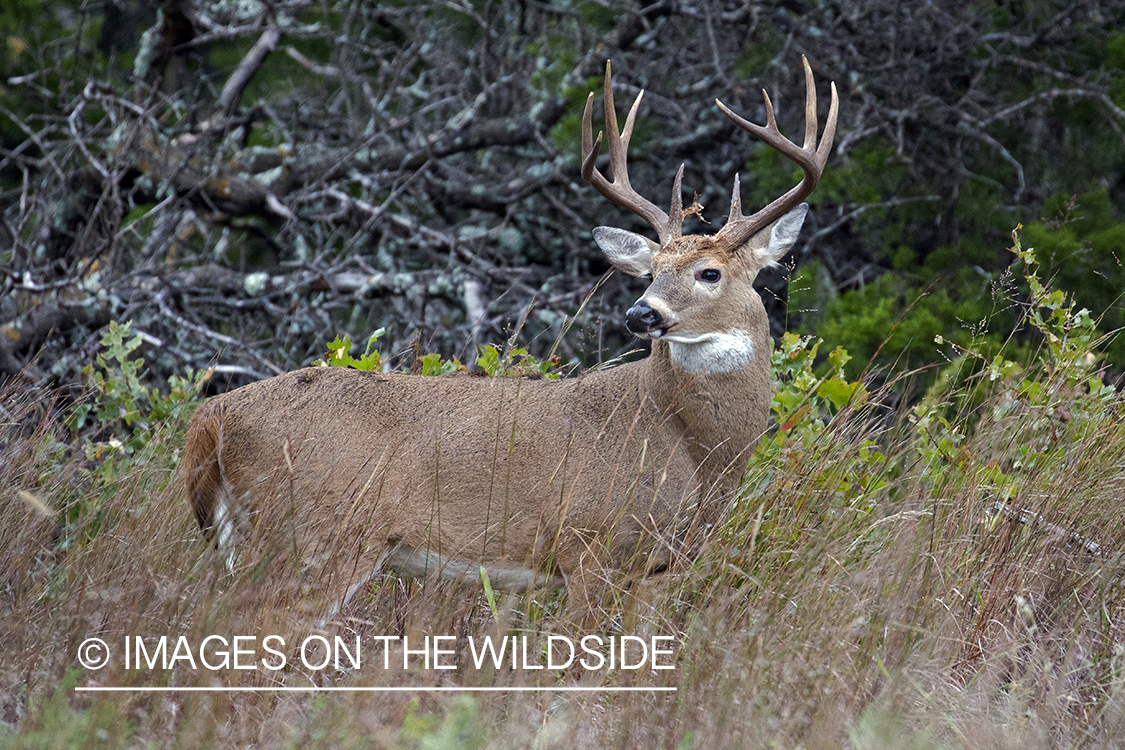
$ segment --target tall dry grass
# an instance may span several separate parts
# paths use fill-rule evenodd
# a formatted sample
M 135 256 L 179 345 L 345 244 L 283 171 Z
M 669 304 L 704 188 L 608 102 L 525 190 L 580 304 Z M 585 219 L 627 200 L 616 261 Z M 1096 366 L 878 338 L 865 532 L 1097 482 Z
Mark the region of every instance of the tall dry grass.
M 619 585 L 581 632 L 561 615 L 562 592 L 491 597 L 483 586 L 379 577 L 329 623 L 274 604 L 284 574 L 266 542 L 231 572 L 203 540 L 188 510 L 176 472 L 187 408 L 151 425 L 145 445 L 107 470 L 105 456 L 77 447 L 56 394 L 5 389 L 0 441 L 0 746 L 20 747 L 724 748 L 729 747 L 939 748 L 1114 747 L 1125 745 L 1125 684 L 1123 460 L 1125 456 L 1122 395 L 1102 385 L 1084 339 L 1069 349 L 1050 340 L 1053 323 L 1041 321 L 1045 344 L 1024 368 L 971 366 L 910 409 L 888 414 L 883 396 L 853 391 L 848 403 L 830 404 L 807 343 L 787 338 L 778 357 L 796 362 L 781 383 L 792 407 L 762 446 L 727 520 L 700 555 L 656 579 Z M 126 670 L 119 656 L 99 672 L 76 667 L 77 646 L 94 635 L 116 646 L 127 636 L 270 635 L 294 642 L 308 632 L 364 639 L 365 665 L 314 672 L 292 664 L 282 671 Z M 465 639 L 518 633 L 541 645 L 549 634 L 676 635 L 673 671 L 472 669 Z M 79 693 L 74 686 L 484 686 L 555 685 L 676 687 L 674 693 Z M 384 668 L 372 637 L 456 635 L 458 671 Z

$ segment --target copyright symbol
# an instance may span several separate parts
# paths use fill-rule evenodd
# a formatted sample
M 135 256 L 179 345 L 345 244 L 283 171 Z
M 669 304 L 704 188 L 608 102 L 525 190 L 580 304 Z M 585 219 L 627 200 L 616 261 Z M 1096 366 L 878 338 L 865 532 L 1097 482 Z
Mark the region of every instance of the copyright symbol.
M 109 660 L 109 650 L 107 644 L 102 640 L 98 638 L 87 638 L 80 646 L 78 652 L 78 660 L 81 665 L 87 669 L 96 670 L 105 666 Z

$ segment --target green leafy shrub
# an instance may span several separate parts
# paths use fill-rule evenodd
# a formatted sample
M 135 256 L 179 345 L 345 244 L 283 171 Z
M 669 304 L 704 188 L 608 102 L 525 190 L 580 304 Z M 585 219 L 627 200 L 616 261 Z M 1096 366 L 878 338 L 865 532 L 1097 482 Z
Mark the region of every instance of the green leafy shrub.
M 953 470 L 951 476 L 963 478 L 965 470 L 978 470 L 965 448 L 971 435 L 1006 448 L 1005 460 L 985 467 L 987 479 L 1003 500 L 1018 496 L 1027 476 L 1039 480 L 1065 468 L 1071 447 L 1094 427 L 1109 419 L 1116 419 L 1118 392 L 1103 381 L 1103 357 L 1097 348 L 1113 341 L 1099 331 L 1095 318 L 1070 295 L 1046 285 L 1039 276 L 1044 267 L 1034 247 L 1024 247 L 1018 228 L 1012 232 L 1012 251 L 1029 295 L 1021 305 L 1024 324 L 1038 335 L 1038 347 L 1010 347 L 998 355 L 975 348 L 961 348 L 946 374 L 913 411 L 913 422 L 924 439 L 917 444 L 927 464 Z M 987 402 L 992 409 L 971 420 L 967 415 L 978 414 L 977 406 Z M 973 379 L 961 380 L 958 369 L 976 372 Z M 1021 356 L 1019 360 L 1007 358 L 1013 351 Z M 937 344 L 950 344 L 939 335 Z
M 531 355 L 525 347 L 514 347 L 503 352 L 494 345 L 489 344 L 481 347 L 481 352 L 476 361 L 477 366 L 486 374 L 493 377 L 504 376 L 523 376 L 544 377 L 555 380 L 561 377 L 560 360 L 556 357 L 544 360 L 540 360 Z
M 562 376 L 561 361 L 556 357 L 539 360 L 522 347 L 512 347 L 504 350 L 490 343 L 481 347 L 475 363 L 482 373 L 491 377 L 541 377 L 556 379 Z M 348 367 L 368 371 L 380 371 L 386 368 L 379 350 L 373 348 L 378 340 L 386 331 L 381 327 L 369 337 L 364 354 L 357 358 L 350 354 L 353 344 L 348 336 L 338 337 L 327 345 L 328 350 L 324 359 L 315 361 L 314 366 Z M 453 374 L 468 369 L 456 358 L 445 360 L 437 352 L 424 355 L 418 358 L 418 372 L 424 376 L 437 376 Z
M 419 711 L 419 704 L 416 699 L 408 706 L 398 738 L 403 742 L 403 746 L 420 750 L 471 750 L 485 746 L 488 739 L 476 699 L 469 695 L 462 695 L 452 702 L 444 716 L 434 713 L 423 713 Z
M 62 548 L 80 539 L 87 540 L 100 529 L 105 501 L 138 465 L 167 467 L 166 477 L 170 477 L 178 465 L 181 436 L 191 415 L 200 402 L 199 393 L 209 373 L 189 370 L 182 376 L 172 375 L 168 394 L 144 384 L 144 359 L 135 354 L 144 341 L 142 335 L 131 335 L 131 324 L 112 321 L 100 342 L 105 350 L 97 354 L 94 363 L 83 368 L 88 395 L 72 409 L 66 424 L 75 434 L 87 462 L 82 472 L 86 486 L 73 487 L 73 494 L 64 499 Z
M 68 419 L 68 427 L 81 431 L 92 414 L 96 432 L 112 434 L 108 442 L 87 440 L 87 453 L 91 458 L 116 452 L 130 456 L 145 448 L 171 420 L 185 422 L 197 404 L 197 395 L 207 377 L 207 373 L 188 370 L 183 376 L 173 375 L 169 381 L 170 390 L 166 395 L 144 384 L 144 358 L 132 356 L 145 340 L 139 335 L 130 336 L 131 322 L 120 324 L 113 320 L 100 341 L 105 350 L 96 354 L 95 363 L 82 368 L 90 396 L 78 404 Z
M 378 328 L 369 338 L 363 355 L 356 359 L 350 354 L 353 344 L 347 334 L 342 339 L 338 336 L 326 346 L 328 350 L 324 359 L 315 361 L 314 366 L 348 367 L 365 371 L 380 371 L 384 368 L 380 352 L 373 348 L 378 340 L 385 332 L 385 328 Z
M 110 748 L 130 745 L 134 740 L 135 726 L 119 703 L 106 700 L 97 700 L 81 710 L 71 705 L 74 688 L 79 683 L 81 672 L 77 667 L 70 667 L 50 696 L 34 702 L 18 739 L 7 734 L 7 728 L 0 728 L 0 746 L 20 748 L 57 748 L 61 750 L 78 750 L 82 748 Z

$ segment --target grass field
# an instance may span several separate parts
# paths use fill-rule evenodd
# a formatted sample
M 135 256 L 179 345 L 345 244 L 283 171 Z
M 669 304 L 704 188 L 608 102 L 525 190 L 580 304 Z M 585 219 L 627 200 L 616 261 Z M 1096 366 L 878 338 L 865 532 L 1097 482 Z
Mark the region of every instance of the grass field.
M 104 430 L 71 430 L 61 395 L 8 387 L 0 400 L 0 747 L 536 748 L 996 748 L 1125 746 L 1125 509 L 1123 397 L 1099 378 L 1092 322 L 1061 296 L 1036 286 L 1033 280 L 1023 325 L 1031 331 L 1022 364 L 974 351 L 953 352 L 942 378 L 918 404 L 895 408 L 889 390 L 868 394 L 832 375 L 814 373 L 811 342 L 786 337 L 776 354 L 778 428 L 764 439 L 730 514 L 698 559 L 618 592 L 581 628 L 560 615 L 564 592 L 493 596 L 484 586 L 379 578 L 328 623 L 266 606 L 277 583 L 267 567 L 241 558 L 232 574 L 203 541 L 187 506 L 177 470 L 187 412 L 196 401 L 185 385 L 175 397 L 145 395 L 129 350 L 102 359 L 103 382 L 92 381 L 91 419 Z M 472 648 L 486 637 L 526 636 L 534 662 L 549 636 L 673 636 L 667 669 L 551 669 L 474 668 Z M 125 637 L 166 635 L 195 647 L 209 635 L 265 637 L 284 637 L 288 664 L 278 671 L 263 667 L 261 646 L 250 658 L 259 668 L 211 670 L 182 658 L 170 669 L 124 667 Z M 363 663 L 313 669 L 300 664 L 292 647 L 311 634 L 362 643 Z M 403 670 L 401 642 L 391 645 L 387 669 L 378 637 L 452 636 L 441 659 L 457 669 L 427 669 L 419 654 Z M 398 692 L 80 692 L 87 687 L 397 687 Z M 429 692 L 422 687 L 510 687 L 675 688 L 671 691 Z M 79 667 L 79 646 L 90 637 L 104 638 L 114 656 L 102 670 Z

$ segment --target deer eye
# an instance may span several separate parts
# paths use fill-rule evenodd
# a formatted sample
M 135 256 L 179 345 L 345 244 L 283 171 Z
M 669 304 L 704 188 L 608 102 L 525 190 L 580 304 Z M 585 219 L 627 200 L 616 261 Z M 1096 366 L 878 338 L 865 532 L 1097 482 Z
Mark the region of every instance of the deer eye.
M 721 277 L 721 272 L 718 270 L 709 268 L 696 272 L 695 276 L 697 280 L 701 280 L 710 283 L 716 283 Z

